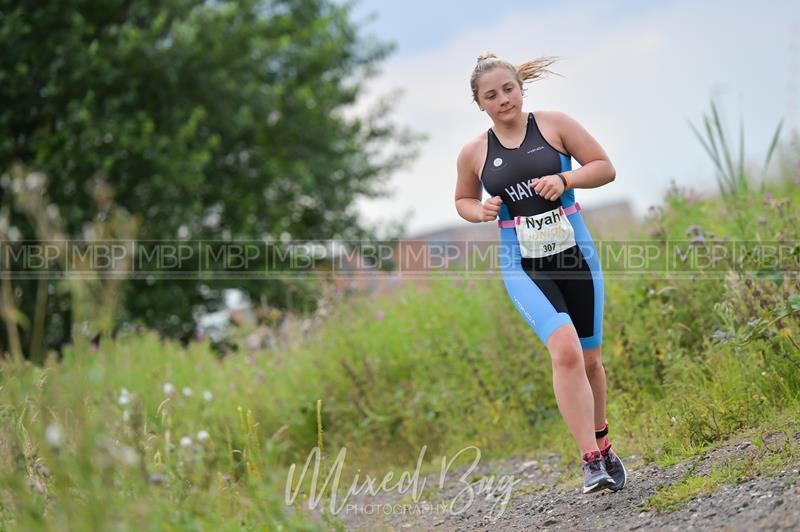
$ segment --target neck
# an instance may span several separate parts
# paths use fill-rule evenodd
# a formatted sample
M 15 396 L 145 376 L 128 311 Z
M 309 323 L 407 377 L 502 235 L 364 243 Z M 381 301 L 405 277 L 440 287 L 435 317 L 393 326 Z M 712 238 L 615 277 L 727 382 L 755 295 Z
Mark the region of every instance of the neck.
M 527 112 L 519 112 L 515 116 L 503 121 L 494 121 L 493 128 L 496 133 L 502 136 L 512 136 L 519 133 L 520 131 L 524 131 L 527 126 Z

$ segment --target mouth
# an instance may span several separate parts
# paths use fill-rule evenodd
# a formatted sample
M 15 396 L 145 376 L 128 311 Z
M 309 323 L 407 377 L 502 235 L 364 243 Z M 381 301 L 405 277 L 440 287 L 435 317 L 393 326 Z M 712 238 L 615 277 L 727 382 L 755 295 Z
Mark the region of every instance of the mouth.
M 511 106 L 503 110 L 501 109 L 499 112 L 499 114 L 504 114 L 512 110 L 513 108 L 513 106 Z

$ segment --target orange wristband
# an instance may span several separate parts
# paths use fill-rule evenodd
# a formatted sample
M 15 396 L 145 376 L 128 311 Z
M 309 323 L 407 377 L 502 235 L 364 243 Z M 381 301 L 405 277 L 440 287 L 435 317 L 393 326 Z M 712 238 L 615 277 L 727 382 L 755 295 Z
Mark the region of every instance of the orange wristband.
M 572 184 L 570 179 L 565 175 L 562 173 L 555 174 L 563 178 L 566 183 L 567 189 L 566 187 L 567 190 L 572 188 Z

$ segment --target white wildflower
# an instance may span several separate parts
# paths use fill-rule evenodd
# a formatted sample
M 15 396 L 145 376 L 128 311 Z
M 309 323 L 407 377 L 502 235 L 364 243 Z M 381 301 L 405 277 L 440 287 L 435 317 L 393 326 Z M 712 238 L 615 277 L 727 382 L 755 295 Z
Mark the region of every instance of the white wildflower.
M 139 456 L 133 448 L 126 446 L 119 450 L 117 455 L 120 462 L 127 466 L 134 466 L 138 464 L 139 460 Z
M 185 448 L 187 448 L 191 447 L 192 443 L 191 437 L 187 436 L 183 436 L 180 441 L 180 445 Z
M 203 442 L 207 441 L 209 438 L 209 433 L 204 430 L 200 430 L 202 431 L 198 432 L 197 437 L 198 441 Z
M 193 396 L 192 395 L 193 391 L 192 390 L 190 387 L 184 387 L 182 391 L 183 395 L 187 397 Z
M 163 392 L 167 395 L 171 395 L 175 392 L 175 388 L 173 384 L 172 384 L 168 382 L 163 385 Z
M 60 427 L 57 423 L 51 423 L 46 430 L 46 438 L 48 442 L 52 447 L 56 448 L 60 446 L 63 441 L 63 435 L 62 431 Z
M 123 387 L 122 389 L 121 387 L 120 394 L 118 400 L 118 404 L 122 406 L 125 406 L 131 403 L 131 397 L 127 389 Z
M 205 401 L 209 402 L 213 399 L 213 395 L 211 391 L 207 390 L 204 390 L 202 394 L 202 396 Z

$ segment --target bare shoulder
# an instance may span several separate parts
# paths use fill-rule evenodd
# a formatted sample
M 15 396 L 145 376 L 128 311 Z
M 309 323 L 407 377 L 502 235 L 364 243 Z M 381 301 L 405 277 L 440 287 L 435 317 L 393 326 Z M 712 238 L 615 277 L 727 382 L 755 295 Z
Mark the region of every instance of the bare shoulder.
M 558 129 L 562 127 L 569 127 L 572 125 L 577 123 L 573 118 L 566 113 L 556 110 L 540 110 L 534 112 L 535 117 L 538 124 L 552 127 Z
M 563 139 L 568 133 L 575 121 L 565 113 L 555 110 L 539 110 L 534 112 L 536 123 L 542 135 L 549 144 L 557 150 L 563 153 L 568 153 Z
M 458 160 L 459 166 L 469 168 L 477 175 L 480 173 L 486 154 L 488 147 L 488 143 L 486 133 L 484 132 L 466 142 L 462 148 L 458 156 Z
M 482 150 L 485 151 L 487 146 L 487 142 L 486 133 L 484 132 L 466 142 L 462 148 L 459 157 L 466 156 L 473 156 L 478 153 Z

